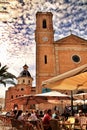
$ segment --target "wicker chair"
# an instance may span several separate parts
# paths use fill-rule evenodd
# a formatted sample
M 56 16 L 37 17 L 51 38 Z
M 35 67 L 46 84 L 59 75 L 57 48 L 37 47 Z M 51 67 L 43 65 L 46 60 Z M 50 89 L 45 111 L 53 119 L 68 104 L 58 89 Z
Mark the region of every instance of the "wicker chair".
M 13 119 L 12 117 L 11 121 L 12 129 L 15 130 L 16 130 L 16 119 Z
M 11 119 L 12 128 L 18 130 L 34 130 L 32 126 L 31 128 L 27 125 L 26 124 L 24 121 L 19 121 L 16 119 Z
M 50 125 L 52 129 L 53 130 L 62 130 L 62 129 L 59 124 L 57 119 L 51 119 L 50 121 Z
M 38 130 L 44 130 L 44 129 L 43 125 L 42 120 L 37 120 L 37 126 Z

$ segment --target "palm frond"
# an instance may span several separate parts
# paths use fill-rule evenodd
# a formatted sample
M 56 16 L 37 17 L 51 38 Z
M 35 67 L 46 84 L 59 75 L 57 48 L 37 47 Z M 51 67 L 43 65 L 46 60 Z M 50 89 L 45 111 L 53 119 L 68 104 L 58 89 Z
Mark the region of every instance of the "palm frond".
M 6 88 L 6 82 L 1 80 L 0 79 L 0 84 L 3 84 Z
M 8 67 L 6 65 L 1 68 L 0 69 L 0 76 L 1 76 L 7 72 Z
M 15 85 L 16 83 L 15 84 L 14 79 L 16 79 L 16 76 L 8 72 L 7 71 L 8 68 L 6 64 L 5 66 L 1 67 L 0 65 L 0 84 L 4 84 L 2 85 L 6 86 L 6 84 L 11 84 Z
M 8 79 L 10 80 L 5 80 L 5 83 L 8 84 L 16 85 L 16 83 L 12 80 Z

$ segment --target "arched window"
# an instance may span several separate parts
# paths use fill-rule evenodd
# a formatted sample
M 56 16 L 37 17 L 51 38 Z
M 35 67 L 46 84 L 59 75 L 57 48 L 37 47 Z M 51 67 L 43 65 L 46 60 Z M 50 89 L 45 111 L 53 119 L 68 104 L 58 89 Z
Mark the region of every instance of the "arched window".
M 25 83 L 25 79 L 23 79 L 23 83 Z
M 28 80 L 29 85 L 30 84 L 30 80 Z
M 46 20 L 44 18 L 43 23 L 43 28 L 47 28 Z
M 45 55 L 44 58 L 44 63 L 47 64 L 47 55 Z
M 24 91 L 24 88 L 21 88 L 21 91 Z
M 11 95 L 11 99 L 13 99 L 13 95 Z

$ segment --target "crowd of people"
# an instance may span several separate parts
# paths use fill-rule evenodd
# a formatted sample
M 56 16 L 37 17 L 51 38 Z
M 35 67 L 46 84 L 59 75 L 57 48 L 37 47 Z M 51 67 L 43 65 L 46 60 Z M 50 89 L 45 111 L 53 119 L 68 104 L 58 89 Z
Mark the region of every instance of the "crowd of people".
M 37 120 L 41 120 L 43 124 L 44 128 L 44 130 L 52 130 L 51 126 L 50 125 L 50 120 L 52 119 L 56 119 L 61 123 L 66 123 L 64 124 L 70 123 L 81 124 L 76 126 L 73 125 L 72 127 L 74 127 L 74 130 L 78 130 L 78 127 L 82 127 L 84 129 L 82 130 L 86 130 L 87 118 L 87 114 L 80 111 L 79 113 L 76 113 L 72 116 L 69 112 L 68 114 L 65 110 L 63 114 L 60 114 L 58 110 L 55 110 L 47 109 L 43 111 L 38 111 L 34 110 L 30 111 L 26 111 L 25 113 L 21 110 L 16 110 L 12 111 L 6 115 L 9 116 L 9 115 L 14 117 L 16 119 L 20 121 L 24 121 L 28 123 L 26 124 L 29 125 L 30 130 L 34 130 L 32 129 L 34 126 L 37 127 L 39 126 L 35 123 Z M 66 125 L 66 126 L 68 130 L 68 125 Z M 37 130 L 39 130 L 38 127 Z

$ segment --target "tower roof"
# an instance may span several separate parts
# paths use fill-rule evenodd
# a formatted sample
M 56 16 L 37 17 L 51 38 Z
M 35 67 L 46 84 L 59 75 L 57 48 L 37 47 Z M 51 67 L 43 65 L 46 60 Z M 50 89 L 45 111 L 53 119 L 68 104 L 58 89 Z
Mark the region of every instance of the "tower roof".
M 20 77 L 31 77 L 31 75 L 29 71 L 28 70 L 28 66 L 26 64 L 23 66 L 23 70 L 20 74 Z

